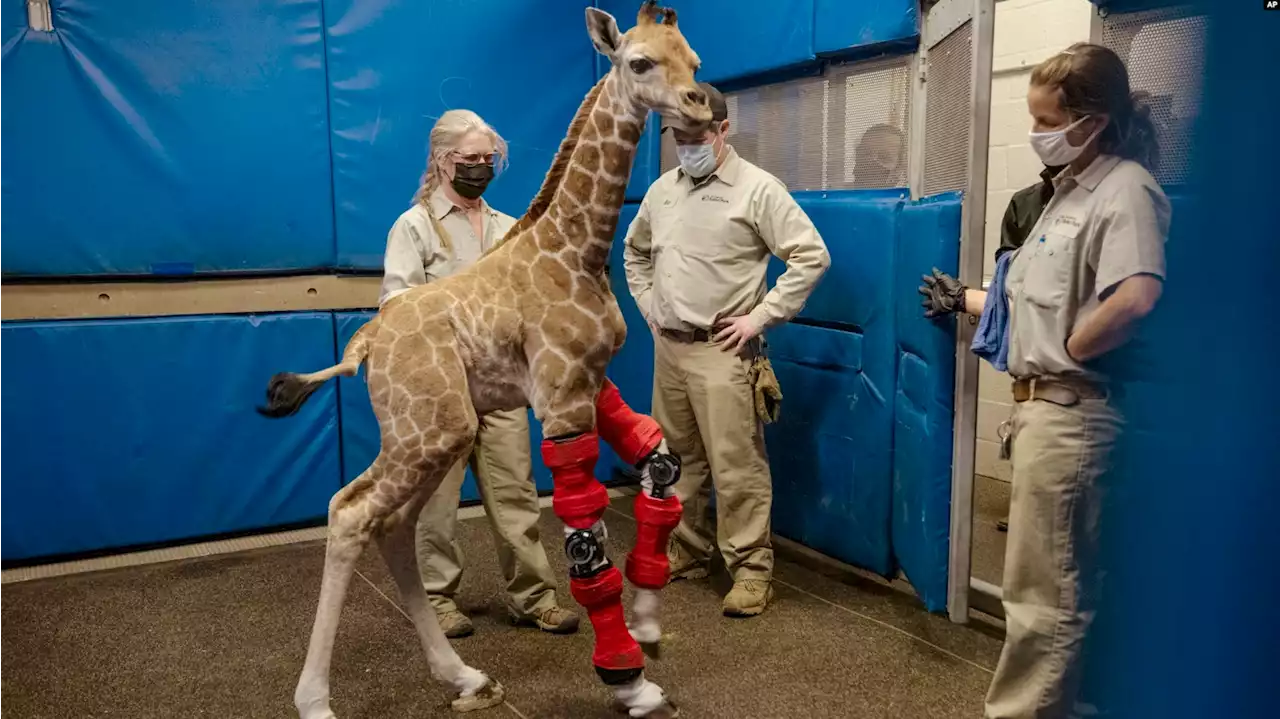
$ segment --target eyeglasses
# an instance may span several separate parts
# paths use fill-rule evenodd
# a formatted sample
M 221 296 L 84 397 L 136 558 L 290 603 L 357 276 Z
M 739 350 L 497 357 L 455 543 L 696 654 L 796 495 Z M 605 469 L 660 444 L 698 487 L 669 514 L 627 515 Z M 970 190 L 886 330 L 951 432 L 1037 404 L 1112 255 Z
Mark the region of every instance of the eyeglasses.
M 452 155 L 456 162 L 463 164 L 482 164 L 493 165 L 496 158 L 496 153 L 462 153 L 455 150 Z

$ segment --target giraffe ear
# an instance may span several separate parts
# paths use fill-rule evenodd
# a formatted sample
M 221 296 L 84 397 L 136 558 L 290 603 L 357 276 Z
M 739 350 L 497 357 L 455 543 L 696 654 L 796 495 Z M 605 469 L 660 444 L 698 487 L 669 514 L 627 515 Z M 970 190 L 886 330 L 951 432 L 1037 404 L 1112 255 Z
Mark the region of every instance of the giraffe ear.
M 615 55 L 621 42 L 621 36 L 615 18 L 608 13 L 593 7 L 587 7 L 586 12 L 586 20 L 587 28 L 593 44 L 598 52 L 612 59 Z

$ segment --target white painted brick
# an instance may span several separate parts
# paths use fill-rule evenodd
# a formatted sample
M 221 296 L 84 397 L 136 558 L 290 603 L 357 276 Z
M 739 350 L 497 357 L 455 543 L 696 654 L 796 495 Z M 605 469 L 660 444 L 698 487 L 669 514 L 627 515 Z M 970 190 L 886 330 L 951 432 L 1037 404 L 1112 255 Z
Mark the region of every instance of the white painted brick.
M 996 5 L 994 48 L 994 64 L 997 71 L 1012 67 L 1031 66 L 1060 51 L 1074 42 L 1088 40 L 1090 22 L 1093 9 L 1089 0 L 1041 0 L 1037 2 L 1003 2 Z
M 1012 480 L 1012 474 L 1011 462 L 999 459 L 999 447 L 997 443 L 984 440 L 978 440 L 975 446 L 975 474 L 1008 482 Z
M 979 384 L 979 398 L 983 400 L 1012 405 L 1013 401 L 1012 394 L 1012 380 L 1007 374 L 996 371 L 987 361 L 980 361 Z
M 1009 189 L 1008 178 L 1008 168 L 1007 149 L 997 146 L 989 147 L 987 186 L 988 192 L 998 190 Z
M 1033 184 L 1040 182 L 1040 173 L 1045 167 L 1030 145 L 1012 145 L 1005 148 L 1007 162 L 1006 166 L 1008 174 L 1008 187 L 1016 191 Z
M 999 438 L 997 431 L 1000 425 L 1012 416 L 1012 407 L 1007 404 L 986 400 L 979 400 L 977 415 L 977 438 L 984 440 L 998 442 Z
M 994 102 L 1013 101 L 1020 101 L 1024 103 L 1028 89 L 1030 75 L 1029 71 L 1019 71 L 998 74 L 993 76 L 992 87 L 992 98 Z
M 991 119 L 990 144 L 997 147 L 1005 147 L 1028 143 L 1029 117 L 1025 100 L 1006 100 L 1001 102 L 993 102 L 991 112 Z

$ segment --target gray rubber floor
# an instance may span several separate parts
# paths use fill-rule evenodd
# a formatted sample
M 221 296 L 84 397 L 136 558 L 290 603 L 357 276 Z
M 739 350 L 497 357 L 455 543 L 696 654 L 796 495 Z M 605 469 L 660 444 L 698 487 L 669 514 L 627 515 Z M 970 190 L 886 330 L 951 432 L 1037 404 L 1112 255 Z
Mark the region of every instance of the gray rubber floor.
M 310 543 L 247 553 L 5 585 L 3 595 L 3 692 L 6 719 L 93 717 L 293 717 L 292 691 L 305 654 L 323 563 L 323 545 Z M 976 622 L 963 627 L 924 612 L 913 597 L 884 582 L 830 569 L 802 558 L 778 558 L 775 602 L 763 616 L 744 620 L 722 617 L 719 600 L 730 584 L 722 572 L 706 580 L 674 582 L 664 593 L 665 656 L 649 666 L 648 675 L 666 689 L 689 719 L 766 719 L 978 717 L 1000 644 L 998 628 Z M 459 537 L 468 562 L 460 603 L 473 614 L 478 632 L 454 644 L 465 660 L 497 677 L 507 688 L 508 705 L 468 715 L 477 719 L 617 717 L 590 666 L 592 635 L 587 621 L 575 636 L 556 636 L 508 625 L 500 612 L 500 580 L 486 518 L 460 521 Z M 399 610 L 393 583 L 372 549 L 365 556 L 345 607 L 334 658 L 333 707 L 340 719 L 450 717 L 447 694 L 432 679 L 410 623 Z M 634 522 L 621 511 L 609 512 L 611 557 L 621 560 L 634 536 Z M 557 518 L 544 509 L 542 534 L 559 577 L 566 577 Z M 560 601 L 575 608 L 565 579 Z M 618 510 L 630 510 L 630 498 L 613 500 Z

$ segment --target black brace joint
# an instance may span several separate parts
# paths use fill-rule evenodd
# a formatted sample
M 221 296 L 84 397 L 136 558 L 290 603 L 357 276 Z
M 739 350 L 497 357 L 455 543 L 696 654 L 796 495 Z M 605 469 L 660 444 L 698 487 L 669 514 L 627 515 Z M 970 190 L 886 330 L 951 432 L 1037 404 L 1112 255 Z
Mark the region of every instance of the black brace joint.
M 583 579 L 588 579 L 609 568 L 611 564 L 606 555 L 602 544 L 594 532 L 589 529 L 576 530 L 567 536 L 565 542 L 565 551 L 570 563 L 569 573 L 572 578 Z
M 648 477 L 652 483 L 651 496 L 658 500 L 668 497 L 668 490 L 677 483 L 681 475 L 681 461 L 677 455 L 669 453 L 660 453 L 656 452 L 651 454 L 643 461 L 641 466 L 648 471 Z

